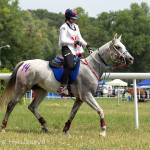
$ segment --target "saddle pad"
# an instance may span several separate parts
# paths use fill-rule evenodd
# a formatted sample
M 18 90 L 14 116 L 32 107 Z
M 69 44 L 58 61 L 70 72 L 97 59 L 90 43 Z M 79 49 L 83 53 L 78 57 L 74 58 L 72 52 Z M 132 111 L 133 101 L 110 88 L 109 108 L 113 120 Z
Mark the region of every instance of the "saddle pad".
M 51 66 L 50 66 L 54 73 L 54 75 L 57 81 L 58 80 L 60 83 L 61 79 L 61 78 L 65 69 L 66 68 L 55 68 Z M 74 70 L 72 70 L 69 77 L 69 82 L 68 80 L 69 84 L 71 84 L 75 81 L 78 74 L 79 69 L 80 65 L 80 60 L 77 66 Z

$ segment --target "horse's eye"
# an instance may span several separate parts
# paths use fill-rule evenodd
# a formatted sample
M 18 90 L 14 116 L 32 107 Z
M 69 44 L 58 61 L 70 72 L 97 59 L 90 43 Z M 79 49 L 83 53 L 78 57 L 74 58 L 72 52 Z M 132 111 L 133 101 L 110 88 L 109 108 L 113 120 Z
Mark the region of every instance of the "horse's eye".
M 118 46 L 115 46 L 116 49 L 120 49 L 122 47 Z

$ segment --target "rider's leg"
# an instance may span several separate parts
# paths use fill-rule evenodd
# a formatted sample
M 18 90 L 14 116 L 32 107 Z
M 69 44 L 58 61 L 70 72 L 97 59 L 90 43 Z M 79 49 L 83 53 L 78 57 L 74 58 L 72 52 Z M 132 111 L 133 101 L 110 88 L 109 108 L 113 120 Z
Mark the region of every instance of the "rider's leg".
M 66 85 L 68 81 L 71 70 L 72 72 L 73 66 L 73 60 L 74 56 L 70 50 L 67 46 L 63 46 L 62 50 L 62 54 L 64 58 L 64 65 L 65 71 L 63 73 L 61 80 L 61 85 L 57 91 L 57 92 L 61 93 L 65 90 L 67 90 Z

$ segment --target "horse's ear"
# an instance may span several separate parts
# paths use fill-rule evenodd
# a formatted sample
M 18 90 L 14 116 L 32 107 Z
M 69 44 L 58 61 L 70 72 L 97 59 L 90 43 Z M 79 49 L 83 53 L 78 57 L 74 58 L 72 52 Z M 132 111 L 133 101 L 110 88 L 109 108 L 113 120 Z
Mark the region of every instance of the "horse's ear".
M 116 33 L 113 40 L 115 40 L 113 41 L 117 40 L 117 33 Z
M 118 39 L 120 41 L 121 41 L 122 33 Z
M 115 44 L 115 42 L 117 39 L 117 33 L 116 33 L 112 41 L 112 44 Z

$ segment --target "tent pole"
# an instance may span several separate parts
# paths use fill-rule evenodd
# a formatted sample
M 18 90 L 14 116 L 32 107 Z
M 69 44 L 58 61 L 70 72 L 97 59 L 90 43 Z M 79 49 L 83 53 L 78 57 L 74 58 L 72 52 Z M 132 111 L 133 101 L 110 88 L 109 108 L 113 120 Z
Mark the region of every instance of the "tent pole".
M 119 86 L 118 88 L 118 95 L 117 102 L 117 106 L 119 106 L 119 93 L 120 95 Z

